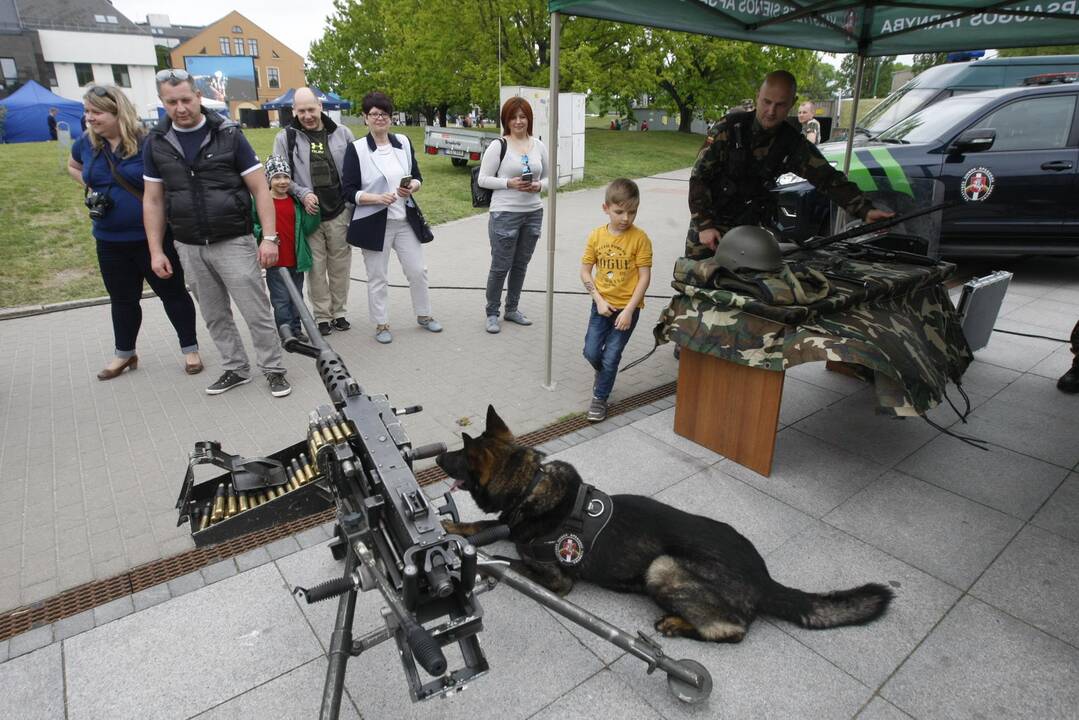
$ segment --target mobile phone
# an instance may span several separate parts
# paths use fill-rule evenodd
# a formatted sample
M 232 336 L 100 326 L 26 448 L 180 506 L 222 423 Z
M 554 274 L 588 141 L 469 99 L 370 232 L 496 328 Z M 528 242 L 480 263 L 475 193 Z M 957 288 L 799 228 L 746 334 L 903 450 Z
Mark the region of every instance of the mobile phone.
M 412 180 L 413 179 L 411 175 L 404 175 L 401 179 L 399 186 L 402 188 L 408 188 Z
M 533 181 L 533 176 L 531 172 L 526 173 L 522 173 L 521 180 L 526 183 L 531 184 Z

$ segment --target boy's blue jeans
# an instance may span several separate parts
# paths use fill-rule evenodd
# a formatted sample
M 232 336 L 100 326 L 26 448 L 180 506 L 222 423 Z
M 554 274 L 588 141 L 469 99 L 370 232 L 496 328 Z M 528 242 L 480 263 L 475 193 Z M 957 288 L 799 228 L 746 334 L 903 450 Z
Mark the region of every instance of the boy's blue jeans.
M 275 326 L 279 332 L 282 325 L 290 326 L 294 336 L 303 330 L 299 312 L 293 305 L 288 289 L 281 277 L 277 267 L 267 269 L 266 276 L 266 282 L 269 292 L 274 318 Z M 304 274 L 291 267 L 286 269 L 298 291 L 302 294 L 304 281 Z
M 596 371 L 593 396 L 606 401 L 613 388 L 622 354 L 639 319 L 640 308 L 635 309 L 629 330 L 622 331 L 615 329 L 616 312 L 608 317 L 599 314 L 595 302 L 593 302 L 584 346 L 583 355 Z

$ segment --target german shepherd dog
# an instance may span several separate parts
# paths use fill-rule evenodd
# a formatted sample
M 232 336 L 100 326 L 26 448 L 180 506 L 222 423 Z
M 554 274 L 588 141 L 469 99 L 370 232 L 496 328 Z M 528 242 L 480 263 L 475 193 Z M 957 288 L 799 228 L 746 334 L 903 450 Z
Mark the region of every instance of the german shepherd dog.
M 606 526 L 577 565 L 567 566 L 551 556 L 538 560 L 525 554 L 533 540 L 557 531 L 574 508 L 582 480 L 572 465 L 561 461 L 542 463 L 543 453 L 521 445 L 490 405 L 483 434 L 474 438 L 463 432 L 464 449 L 439 455 L 436 462 L 455 482 L 454 489 L 466 489 L 484 512 L 501 514 L 496 522 L 446 523 L 447 531 L 467 536 L 496 524 L 507 524 L 523 560 L 513 568 L 559 595 L 566 595 L 578 578 L 612 590 L 648 594 L 665 612 L 653 625 L 662 635 L 720 642 L 740 642 L 758 613 L 774 616 L 806 628 L 819 629 L 868 623 L 884 614 L 894 594 L 880 583 L 826 593 L 811 593 L 784 586 L 771 578 L 763 559 L 751 542 L 729 525 L 703 516 L 687 513 L 642 495 L 612 495 L 613 508 Z

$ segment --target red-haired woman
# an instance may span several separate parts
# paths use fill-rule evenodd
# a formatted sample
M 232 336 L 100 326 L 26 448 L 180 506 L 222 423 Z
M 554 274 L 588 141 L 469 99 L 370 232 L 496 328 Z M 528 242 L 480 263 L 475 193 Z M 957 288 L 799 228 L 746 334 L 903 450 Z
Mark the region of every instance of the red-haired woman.
M 482 187 L 493 190 L 488 226 L 491 246 L 491 262 L 486 291 L 486 331 L 497 334 L 500 330 L 499 314 L 504 282 L 507 287 L 504 319 L 520 325 L 532 325 L 531 321 L 520 310 L 518 305 L 528 264 L 540 235 L 543 215 L 539 193 L 548 188 L 549 171 L 547 150 L 539 139 L 532 137 L 533 115 L 531 106 L 523 97 L 512 97 L 502 107 L 500 115 L 504 136 L 487 148 L 481 161 L 478 183 Z

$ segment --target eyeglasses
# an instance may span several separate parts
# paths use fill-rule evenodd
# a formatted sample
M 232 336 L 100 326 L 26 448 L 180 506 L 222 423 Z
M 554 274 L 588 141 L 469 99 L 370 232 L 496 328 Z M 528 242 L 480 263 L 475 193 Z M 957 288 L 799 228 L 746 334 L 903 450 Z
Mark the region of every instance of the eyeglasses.
M 178 69 L 164 69 L 155 74 L 156 83 L 174 82 L 183 82 L 188 80 L 192 77 L 186 70 Z
M 374 111 L 367 113 L 367 118 L 378 120 L 389 119 L 390 115 L 382 112 L 375 112 Z

